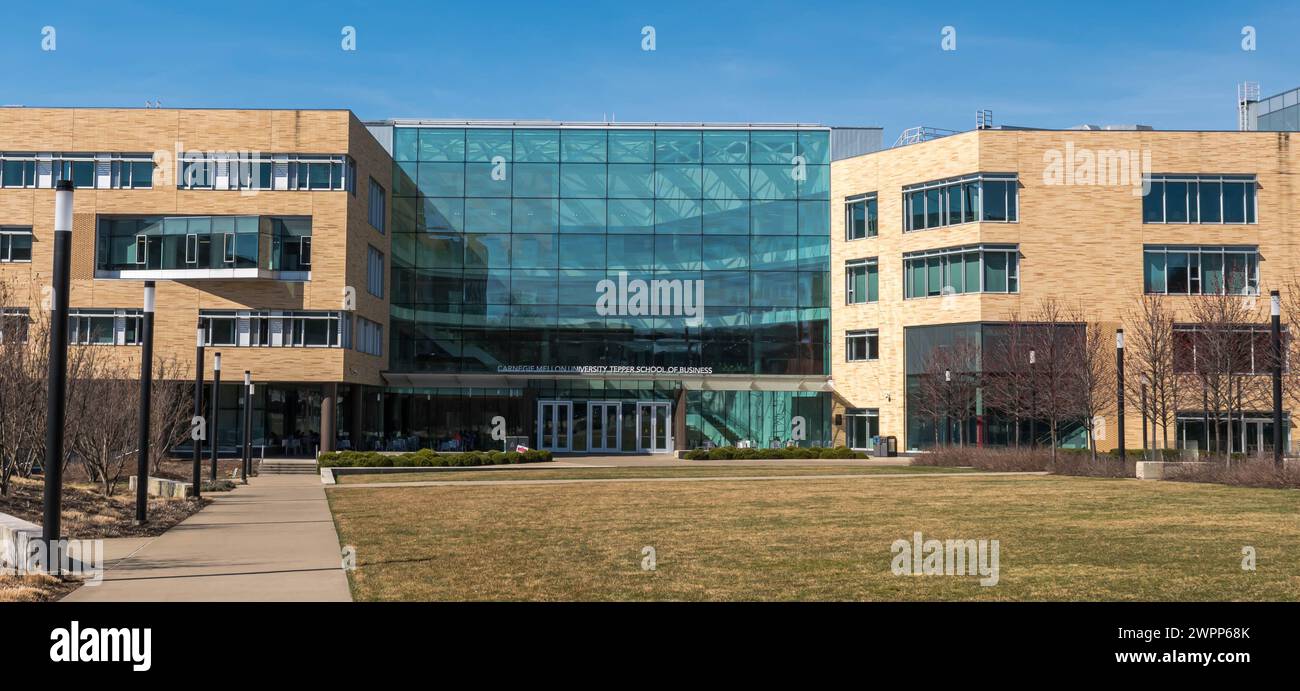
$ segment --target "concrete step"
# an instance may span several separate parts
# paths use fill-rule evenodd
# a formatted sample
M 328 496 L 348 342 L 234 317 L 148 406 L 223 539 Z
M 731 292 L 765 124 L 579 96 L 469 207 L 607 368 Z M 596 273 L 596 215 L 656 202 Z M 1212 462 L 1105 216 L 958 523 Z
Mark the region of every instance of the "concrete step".
M 277 459 L 263 461 L 260 465 L 260 473 L 268 475 L 275 474 L 317 474 L 318 470 L 315 460 L 309 459 Z

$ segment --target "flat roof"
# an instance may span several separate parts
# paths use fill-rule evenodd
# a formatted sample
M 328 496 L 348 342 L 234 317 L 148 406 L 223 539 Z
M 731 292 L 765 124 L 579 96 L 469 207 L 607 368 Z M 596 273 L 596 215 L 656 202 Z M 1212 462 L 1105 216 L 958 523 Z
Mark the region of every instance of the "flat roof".
M 613 128 L 646 129 L 802 129 L 831 130 L 831 126 L 808 123 L 737 123 L 715 122 L 620 122 L 540 120 L 507 120 L 473 119 L 467 120 L 447 119 L 395 118 L 391 119 L 363 121 L 368 126 L 435 127 L 495 128 L 537 128 L 560 129 L 568 128 L 581 129 Z M 882 129 L 878 128 L 857 128 L 862 129 Z

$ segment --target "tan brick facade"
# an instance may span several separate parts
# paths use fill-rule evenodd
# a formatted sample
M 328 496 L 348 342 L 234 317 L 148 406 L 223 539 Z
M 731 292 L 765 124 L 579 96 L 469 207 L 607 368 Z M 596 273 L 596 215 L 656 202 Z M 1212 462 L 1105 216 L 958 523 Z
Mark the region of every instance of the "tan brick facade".
M 388 327 L 388 302 L 366 292 L 367 245 L 389 255 L 389 237 L 370 226 L 368 219 L 369 180 L 373 178 L 391 194 L 391 158 L 350 111 L 58 109 L 1 108 L 0 113 L 0 152 L 152 153 L 156 164 L 152 189 L 78 189 L 75 193 L 72 308 L 139 308 L 142 304 L 142 282 L 94 279 L 95 225 L 98 214 L 217 215 L 256 214 L 310 216 L 312 220 L 312 270 L 309 282 L 288 282 L 265 279 L 158 281 L 155 353 L 176 360 L 187 373 L 193 370 L 195 327 L 200 309 L 340 310 L 347 285 L 357 289 L 356 314 Z M 356 162 L 355 195 L 347 191 L 225 191 L 176 189 L 175 159 L 179 151 L 242 151 L 271 153 L 350 155 Z M 343 348 L 223 348 L 223 368 L 229 373 L 250 369 L 260 381 L 357 383 L 381 386 L 388 348 L 382 358 Z M 54 194 L 53 189 L 0 189 L 0 225 L 32 226 L 34 235 L 32 263 L 0 263 L 0 278 L 32 286 L 32 309 L 39 309 L 37 298 L 51 277 Z M 135 357 L 139 347 L 121 346 L 112 350 L 126 357 Z
M 1027 317 L 1045 297 L 1082 307 L 1091 319 L 1115 328 L 1143 295 L 1143 246 L 1147 244 L 1221 245 L 1259 245 L 1261 294 L 1281 288 L 1300 274 L 1295 206 L 1300 202 L 1300 157 L 1287 133 L 1239 132 L 1075 131 L 985 130 L 974 131 L 834 162 L 832 166 L 831 357 L 838 415 L 846 407 L 879 409 L 881 434 L 898 436 L 901 449 L 916 441 L 905 439 L 904 329 L 911 326 L 1006 320 L 1017 312 Z M 1142 199 L 1130 185 L 1052 184 L 1049 163 L 1070 146 L 1077 152 L 1111 150 L 1150 153 L 1150 173 L 1258 175 L 1258 223 L 1248 225 L 1158 225 L 1142 223 Z M 1020 249 L 1019 294 L 970 294 L 904 300 L 903 253 L 980 243 L 1016 243 Z M 974 223 L 903 233 L 903 186 L 975 173 L 1019 173 L 1019 221 L 1015 223 Z M 845 241 L 844 198 L 876 191 L 879 199 L 879 237 Z M 845 261 L 873 257 L 879 260 L 879 302 L 846 306 Z M 880 357 L 875 361 L 846 363 L 844 332 L 859 329 L 879 329 Z M 1133 405 L 1127 415 L 1127 446 L 1141 445 L 1140 419 Z M 1167 297 L 1169 304 L 1185 317 L 1189 298 Z M 1267 319 L 1267 298 L 1257 300 L 1261 322 Z M 845 442 L 844 426 L 834 428 L 838 444 Z

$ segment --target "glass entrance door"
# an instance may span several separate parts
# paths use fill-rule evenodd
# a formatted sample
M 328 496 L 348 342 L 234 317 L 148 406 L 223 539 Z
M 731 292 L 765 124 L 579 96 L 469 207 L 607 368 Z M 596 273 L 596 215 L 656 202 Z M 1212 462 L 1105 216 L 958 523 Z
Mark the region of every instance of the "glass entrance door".
M 538 401 L 537 435 L 537 448 L 557 452 L 567 452 L 572 450 L 572 403 L 568 401 Z
M 672 423 L 671 404 L 664 402 L 642 402 L 637 405 L 637 450 L 642 452 L 655 453 L 665 453 L 671 451 L 673 447 L 671 427 Z
M 618 453 L 621 448 L 621 403 L 616 401 L 612 402 L 594 402 L 588 402 L 588 450 L 594 452 Z

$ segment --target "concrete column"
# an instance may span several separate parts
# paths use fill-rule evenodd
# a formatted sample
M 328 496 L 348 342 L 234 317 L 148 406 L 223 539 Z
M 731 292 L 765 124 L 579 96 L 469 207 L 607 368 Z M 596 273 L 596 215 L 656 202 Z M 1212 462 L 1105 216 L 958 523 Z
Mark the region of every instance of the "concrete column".
M 363 400 L 363 388 L 361 384 L 351 384 L 348 403 L 350 424 L 349 434 L 351 439 L 351 445 L 354 450 L 361 450 L 363 441 L 362 434 L 362 417 L 365 404 Z
M 673 426 L 674 450 L 687 450 L 687 390 L 682 382 L 678 382 L 679 387 L 677 392 L 676 401 L 673 407 Z
M 322 453 L 336 451 L 336 402 L 338 394 L 338 383 L 331 382 L 323 385 L 323 395 L 322 399 L 320 428 L 321 432 L 321 444 L 320 449 Z

